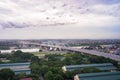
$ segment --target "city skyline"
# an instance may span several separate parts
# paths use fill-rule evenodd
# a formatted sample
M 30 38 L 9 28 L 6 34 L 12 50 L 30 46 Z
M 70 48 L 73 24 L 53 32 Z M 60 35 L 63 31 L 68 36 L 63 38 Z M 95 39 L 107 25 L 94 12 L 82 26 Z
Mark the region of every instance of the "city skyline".
M 1 1 L 0 2 L 0 39 L 120 39 L 120 0 L 67 0 L 69 1 L 63 0 L 35 0 L 3 0 Z

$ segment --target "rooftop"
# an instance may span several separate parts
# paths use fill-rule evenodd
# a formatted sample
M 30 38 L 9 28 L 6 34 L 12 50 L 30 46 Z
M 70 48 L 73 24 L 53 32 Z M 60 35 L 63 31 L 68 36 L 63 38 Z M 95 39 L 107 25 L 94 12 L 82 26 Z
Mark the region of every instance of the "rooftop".
M 0 64 L 0 67 L 5 66 L 21 66 L 26 65 L 30 65 L 30 62 L 26 62 L 22 63 L 10 63 L 4 64 Z
M 29 69 L 30 63 L 31 62 L 27 62 L 23 63 L 12 63 L 4 64 L 0 64 L 0 69 L 9 68 L 15 72 L 15 74 L 20 74 L 18 73 L 25 72 L 26 74 L 30 74 L 31 72 L 30 67 Z
M 116 69 L 116 67 L 111 63 L 102 63 L 100 64 L 88 64 L 76 65 L 65 66 L 67 70 L 68 68 L 68 70 L 71 69 L 79 69 L 77 68 L 81 69 L 80 68 L 93 67 L 97 68 L 101 70 L 107 70 Z
M 120 71 L 118 72 L 106 72 L 94 73 L 90 73 L 82 74 L 78 74 L 79 79 L 82 80 L 120 80 Z

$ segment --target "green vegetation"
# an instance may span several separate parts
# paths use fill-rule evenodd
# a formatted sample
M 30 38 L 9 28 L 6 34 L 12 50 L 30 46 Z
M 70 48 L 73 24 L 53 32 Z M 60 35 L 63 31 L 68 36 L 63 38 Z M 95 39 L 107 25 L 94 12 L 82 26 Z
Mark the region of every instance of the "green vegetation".
M 44 52 L 33 52 L 32 54 L 39 57 L 40 56 L 46 55 L 49 54 L 66 54 L 66 52 L 53 51 L 47 52 L 48 51 Z
M 117 62 L 110 59 L 107 59 L 103 57 L 99 57 L 95 56 L 87 55 L 76 53 L 68 53 L 66 54 L 62 54 L 64 55 L 58 54 L 46 54 L 44 58 L 39 59 L 39 61 L 32 63 L 30 67 L 32 69 L 32 73 L 38 75 L 38 76 L 40 75 L 46 80 L 59 80 L 60 77 L 61 80 L 70 79 L 68 80 L 73 80 L 73 76 L 78 73 L 98 72 L 102 72 L 101 71 L 95 68 L 85 68 L 81 70 L 69 71 L 68 71 L 65 73 L 63 73 L 62 69 L 61 71 L 62 66 L 67 65 L 85 64 L 98 63 L 105 63 L 110 62 L 117 66 Z M 53 76 L 55 77 L 52 77 Z
M 69 71 L 68 70 L 65 74 L 62 70 L 62 67 L 66 65 L 76 65 L 83 64 L 100 63 L 105 63 L 109 62 L 113 63 L 116 67 L 117 66 L 117 62 L 110 59 L 107 59 L 103 57 L 101 57 L 89 55 L 77 53 L 73 53 L 59 54 L 55 53 L 57 54 L 44 54 L 46 55 L 42 58 L 39 58 L 36 56 L 32 54 L 28 53 L 24 53 L 20 51 L 18 51 L 14 52 L 15 53 L 9 55 L 5 54 L 0 54 L 0 58 L 5 58 L 11 62 L 24 62 L 31 61 L 31 65 L 30 66 L 32 74 L 31 75 L 21 74 L 14 76 L 14 79 L 11 80 L 19 80 L 20 78 L 27 77 L 32 77 L 33 79 L 34 80 L 41 80 L 43 78 L 45 80 L 73 80 L 73 76 L 78 73 L 82 73 L 95 72 L 99 72 L 101 71 L 95 68 L 85 68 L 81 70 Z M 37 53 L 37 55 L 40 54 L 42 53 Z
M 13 80 L 13 78 L 15 74 L 13 71 L 7 68 L 3 69 L 1 69 L 0 72 L 0 80 Z
M 28 62 L 32 61 L 33 63 L 38 61 L 39 60 L 37 56 L 33 56 L 35 55 L 29 53 L 25 53 L 21 51 L 17 50 L 19 51 L 17 51 L 12 54 L 0 54 L 0 58 L 3 58 L 9 60 L 9 62 L 2 62 L 0 59 L 0 63 L 15 63 L 24 62 Z M 34 78 L 32 79 L 34 80 L 38 80 L 38 76 L 36 74 L 26 75 L 25 73 L 21 73 L 17 75 L 15 75 L 11 78 L 13 79 L 10 78 L 6 75 L 5 74 L 10 74 L 13 72 L 11 69 L 10 71 L 7 69 L 8 70 L 4 69 L 6 70 L 2 69 L 1 68 L 0 75 L 0 80 L 18 80 L 21 78 L 30 77 Z M 4 76 L 3 74 L 3 71 L 7 73 L 4 73 Z M 12 72 L 10 72 L 11 70 Z
M 14 54 L 0 54 L 0 58 L 5 58 L 10 61 L 9 62 L 9 63 L 13 63 L 22 62 L 26 62 L 31 61 L 31 59 L 35 56 L 33 54 L 23 53 L 24 52 L 17 50 L 19 51 L 14 52 Z

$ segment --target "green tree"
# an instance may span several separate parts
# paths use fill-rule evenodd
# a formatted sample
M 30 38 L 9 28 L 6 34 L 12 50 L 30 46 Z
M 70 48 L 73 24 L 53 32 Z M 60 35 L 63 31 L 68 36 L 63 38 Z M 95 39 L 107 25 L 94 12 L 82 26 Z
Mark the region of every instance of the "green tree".
M 45 75 L 45 80 L 53 80 L 54 76 L 52 72 L 50 71 L 48 71 Z
M 27 75 L 23 72 L 21 72 L 21 73 L 15 76 L 14 79 L 17 80 L 22 79 L 20 78 L 25 78 L 26 76 Z
M 49 66 L 45 65 L 43 65 L 40 69 L 40 73 L 44 76 L 49 70 Z
M 39 62 L 39 58 L 36 56 L 32 56 L 31 59 L 32 62 Z
M 73 80 L 74 74 L 72 71 L 66 71 L 65 75 L 64 73 L 64 77 L 65 79 L 69 79 Z
M 2 70 L 1 68 L 0 73 L 1 80 L 13 80 L 13 78 L 15 74 L 11 69 L 7 68 L 3 69 Z
M 71 63 L 71 59 L 72 58 L 68 57 L 64 59 L 64 61 L 66 65 L 70 65 Z
M 32 71 L 32 73 L 37 74 L 41 73 L 40 72 L 40 68 L 39 64 L 35 63 L 32 63 L 30 66 L 30 67 Z
M 56 74 L 54 77 L 54 80 L 64 80 L 64 79 L 60 74 Z

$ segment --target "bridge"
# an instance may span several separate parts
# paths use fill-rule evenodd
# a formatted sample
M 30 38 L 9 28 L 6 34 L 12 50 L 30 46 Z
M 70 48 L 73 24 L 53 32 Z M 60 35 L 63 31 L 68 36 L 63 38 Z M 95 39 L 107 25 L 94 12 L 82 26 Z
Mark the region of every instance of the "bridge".
M 83 49 L 79 49 L 68 47 L 58 46 L 52 45 L 48 45 L 36 43 L 24 43 L 27 44 L 40 45 L 38 46 L 42 47 L 49 49 L 52 48 L 56 48 L 60 50 L 65 50 L 73 52 L 78 52 L 91 55 L 101 56 L 107 58 L 109 58 L 116 61 L 120 63 L 120 56 L 118 55 L 108 53 L 100 52 L 92 50 Z
M 118 55 L 108 53 L 100 52 L 92 50 L 81 49 L 69 48 L 63 48 L 70 51 L 72 51 L 79 52 L 92 55 L 101 56 L 107 58 L 109 58 L 116 61 L 120 62 L 120 56 Z
M 116 61 L 120 62 L 120 56 L 118 55 L 108 53 L 100 52 L 94 50 L 80 49 L 73 48 L 69 47 L 71 48 L 67 47 L 62 47 L 58 46 L 44 45 L 40 45 L 43 46 L 55 48 L 59 48 L 61 50 L 65 50 L 73 52 L 78 52 L 91 55 L 101 56 L 107 58 L 109 58 Z

